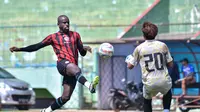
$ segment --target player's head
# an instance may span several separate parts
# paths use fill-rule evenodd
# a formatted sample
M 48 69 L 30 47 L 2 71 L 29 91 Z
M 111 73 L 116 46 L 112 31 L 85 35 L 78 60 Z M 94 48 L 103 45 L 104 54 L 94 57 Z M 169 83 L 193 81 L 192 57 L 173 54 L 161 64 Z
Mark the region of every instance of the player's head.
M 69 31 L 70 23 L 69 18 L 65 15 L 60 15 L 57 19 L 57 24 L 61 32 L 68 33 Z
M 183 58 L 185 59 L 181 60 L 182 65 L 187 65 L 189 62 L 187 58 Z
M 150 22 L 144 22 L 142 28 L 143 35 L 146 40 L 151 40 L 155 39 L 156 36 L 158 32 L 158 29 L 156 25 Z

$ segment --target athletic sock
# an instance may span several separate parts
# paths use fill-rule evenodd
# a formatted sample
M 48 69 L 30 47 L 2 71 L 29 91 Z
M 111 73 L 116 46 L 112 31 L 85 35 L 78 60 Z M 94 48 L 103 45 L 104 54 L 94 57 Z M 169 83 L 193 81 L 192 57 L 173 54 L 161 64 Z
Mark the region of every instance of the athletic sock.
M 75 76 L 78 82 L 81 83 L 82 85 L 85 85 L 86 87 L 88 87 L 89 89 L 88 84 L 89 83 L 84 76 L 81 75 L 81 72 L 78 72 L 78 73 L 77 72 Z M 87 82 L 87 83 L 86 82 Z M 86 84 L 85 83 L 86 83 Z
M 91 83 L 87 81 L 83 84 L 88 88 L 89 88 L 91 84 Z
M 144 97 L 144 112 L 152 112 L 152 99 L 145 99 Z
M 55 101 L 51 106 L 51 110 L 53 111 L 62 107 L 66 102 L 63 102 L 61 97 L 59 97 L 59 98 L 55 100 Z
M 164 109 L 168 110 L 167 109 L 169 110 L 170 108 L 172 96 L 171 90 L 170 89 L 167 93 L 167 95 L 166 93 L 163 97 L 163 105 Z

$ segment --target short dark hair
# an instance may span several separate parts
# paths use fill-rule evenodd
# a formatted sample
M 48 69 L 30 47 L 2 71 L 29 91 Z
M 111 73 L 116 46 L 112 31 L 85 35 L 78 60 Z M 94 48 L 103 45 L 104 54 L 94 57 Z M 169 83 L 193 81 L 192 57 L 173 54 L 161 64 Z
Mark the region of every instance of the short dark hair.
M 63 17 L 67 18 L 69 21 L 69 18 L 65 15 L 60 15 L 59 17 L 58 15 L 57 22 L 58 24 L 60 22 L 60 18 Z
M 144 22 L 143 25 L 142 29 L 143 35 L 147 40 L 151 40 L 155 39 L 156 36 L 158 32 L 158 27 L 154 24 L 150 22 Z
M 183 62 L 189 63 L 188 59 L 186 58 L 185 58 L 180 61 Z

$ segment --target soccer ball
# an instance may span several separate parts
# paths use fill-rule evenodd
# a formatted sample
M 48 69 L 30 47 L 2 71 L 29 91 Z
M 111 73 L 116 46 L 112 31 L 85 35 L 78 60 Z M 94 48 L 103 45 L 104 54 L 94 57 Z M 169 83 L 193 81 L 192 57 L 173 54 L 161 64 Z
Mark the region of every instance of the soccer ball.
M 99 52 L 100 56 L 105 57 L 103 58 L 108 58 L 112 56 L 114 52 L 114 47 L 109 43 L 102 43 L 99 47 Z

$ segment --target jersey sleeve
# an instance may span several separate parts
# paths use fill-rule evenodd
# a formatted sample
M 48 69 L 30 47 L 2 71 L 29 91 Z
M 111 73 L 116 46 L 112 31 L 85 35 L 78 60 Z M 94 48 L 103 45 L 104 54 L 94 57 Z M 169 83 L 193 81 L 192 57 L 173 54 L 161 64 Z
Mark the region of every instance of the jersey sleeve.
M 168 63 L 174 60 L 172 59 L 174 58 L 172 58 L 169 50 L 167 46 L 168 45 L 164 45 L 164 50 L 166 54 L 166 59 L 167 63 Z
M 195 71 L 193 66 L 191 64 L 190 67 L 190 72 L 193 72 L 194 74 Z
M 77 46 L 79 51 L 82 56 L 85 56 L 87 52 L 87 50 L 86 52 L 83 48 L 83 44 L 80 36 L 79 33 L 75 32 L 76 33 L 77 41 Z
M 131 64 L 135 66 L 138 64 L 139 60 L 139 53 L 138 48 L 137 46 L 132 54 L 132 57 L 129 62 Z
M 52 34 L 46 37 L 46 38 L 42 40 L 43 41 L 36 44 L 28 45 L 30 46 L 20 48 L 20 51 L 29 52 L 31 52 L 36 51 L 42 48 L 51 44 L 52 44 Z
M 44 40 L 43 38 L 42 42 L 43 44 L 47 46 L 47 45 L 51 45 L 53 43 L 52 40 L 53 34 L 48 35 Z
M 79 47 L 83 46 L 83 44 L 79 33 L 75 32 L 76 34 L 77 39 Z

